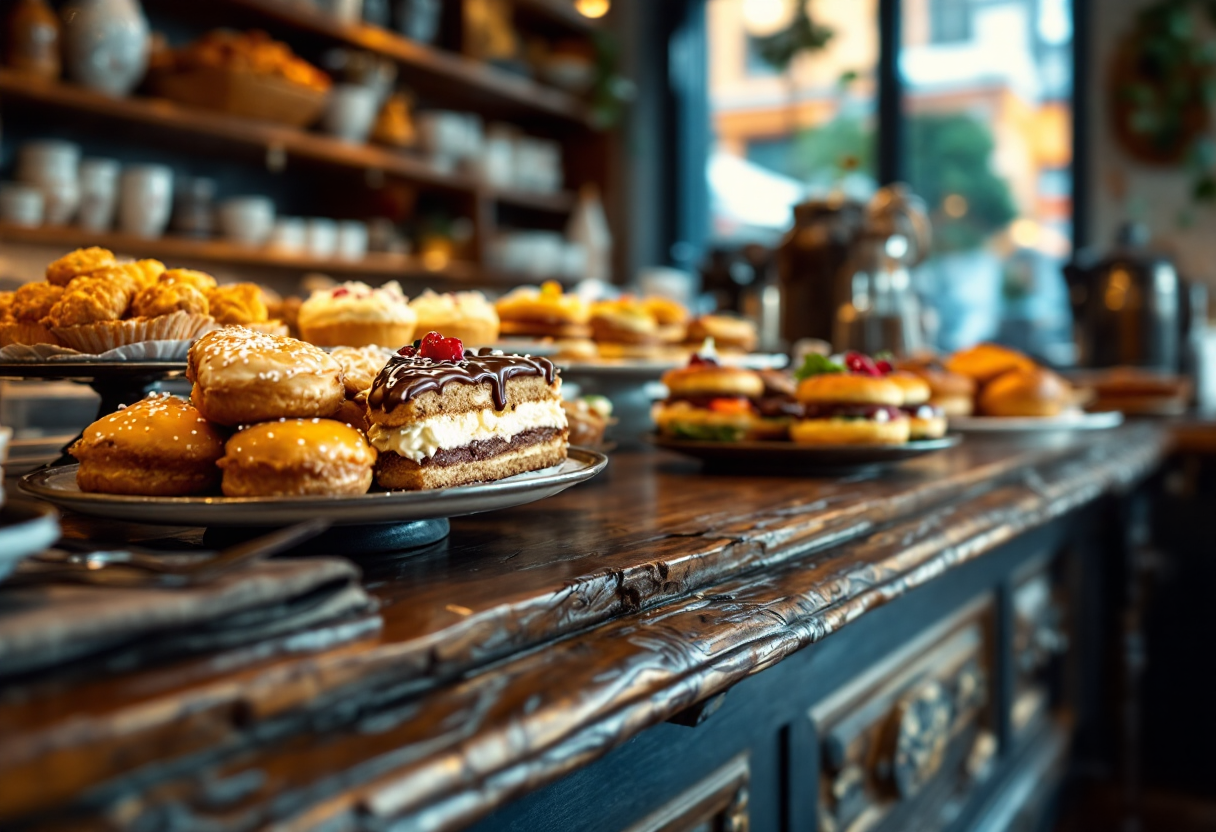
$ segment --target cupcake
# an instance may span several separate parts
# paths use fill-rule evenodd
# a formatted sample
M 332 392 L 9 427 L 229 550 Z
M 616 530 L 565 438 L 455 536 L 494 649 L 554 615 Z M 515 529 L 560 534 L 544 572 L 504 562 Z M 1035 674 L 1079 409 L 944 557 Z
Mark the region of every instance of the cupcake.
M 490 345 L 498 340 L 500 324 L 498 315 L 494 307 L 482 293 L 473 291 L 441 294 L 426 290 L 409 304 L 417 316 L 417 332 L 437 331 L 459 339 L 469 348 L 477 348 Z
M 417 316 L 407 301 L 398 283 L 393 281 L 377 289 L 359 282 L 348 282 L 334 288 L 315 291 L 300 307 L 298 325 L 302 339 L 319 346 L 363 346 L 376 345 L 394 347 L 410 343 L 416 330 Z

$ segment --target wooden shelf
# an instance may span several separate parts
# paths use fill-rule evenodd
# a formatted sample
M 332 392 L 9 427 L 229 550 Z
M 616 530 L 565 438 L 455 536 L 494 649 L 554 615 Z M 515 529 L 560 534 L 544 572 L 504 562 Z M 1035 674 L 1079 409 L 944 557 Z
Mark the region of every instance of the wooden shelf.
M 557 24 L 573 32 L 588 35 L 598 30 L 599 20 L 587 18 L 575 10 L 573 0 L 515 0 L 514 4 L 517 14 L 524 14 L 536 19 L 543 20 Z
M 190 137 L 205 137 L 266 154 L 278 152 L 314 163 L 363 171 L 373 170 L 435 189 L 468 194 L 476 193 L 489 200 L 553 212 L 569 212 L 576 198 L 572 192 L 543 193 L 485 188 L 474 177 L 436 170 L 424 158 L 372 145 L 347 143 L 328 136 L 258 121 L 188 107 L 162 99 L 138 97 L 113 98 L 71 84 L 36 81 L 8 70 L 0 70 L 0 101 L 22 101 L 125 122 Z
M 0 241 L 58 247 L 65 250 L 94 245 L 104 246 L 123 256 L 164 259 L 170 267 L 189 267 L 207 263 L 305 272 L 316 271 L 342 275 L 390 278 L 435 278 L 441 280 L 486 284 L 502 282 L 503 278 L 467 263 L 453 262 L 440 269 L 429 269 L 415 256 L 372 253 L 361 260 L 354 261 L 285 254 L 270 250 L 245 247 L 222 241 L 200 240 L 170 236 L 148 239 L 112 232 L 90 232 L 73 226 L 25 228 L 0 223 Z
M 580 99 L 565 92 L 449 51 L 428 46 L 377 26 L 343 23 L 323 12 L 299 6 L 291 0 L 224 0 L 230 4 L 256 13 L 269 20 L 390 58 L 408 70 L 405 81 L 423 93 L 434 92 L 443 100 L 451 100 L 455 93 L 463 104 L 477 105 L 495 114 L 511 113 L 555 118 L 584 127 L 590 127 L 589 110 Z M 559 11 L 556 3 L 533 0 L 528 7 L 544 7 L 568 20 L 569 16 Z

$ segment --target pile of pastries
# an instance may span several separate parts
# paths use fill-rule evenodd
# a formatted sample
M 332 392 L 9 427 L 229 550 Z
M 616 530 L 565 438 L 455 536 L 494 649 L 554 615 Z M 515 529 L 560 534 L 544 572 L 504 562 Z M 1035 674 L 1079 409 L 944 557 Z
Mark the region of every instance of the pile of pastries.
M 571 359 L 653 359 L 674 356 L 685 357 L 708 337 L 714 338 L 719 350 L 732 353 L 748 353 L 757 347 L 756 327 L 749 321 L 722 315 L 708 315 L 693 319 L 688 310 L 677 302 L 661 297 L 639 298 L 629 296 L 590 303 L 577 295 L 564 293 L 559 283 L 547 282 L 539 288 L 521 287 L 501 298 L 496 305 L 502 336 L 550 341 L 557 346 L 559 356 Z
M 94 247 L 75 251 L 47 265 L 45 281 L 27 284 L 12 292 L 0 292 L 0 346 L 49 344 L 69 347 L 85 353 L 99 353 L 136 342 L 190 340 L 223 325 L 239 324 L 273 332 L 286 332 L 283 323 L 271 319 L 263 292 L 256 284 L 242 283 L 220 286 L 210 274 L 187 269 L 169 269 L 157 259 L 120 262 L 110 250 Z
M 914 362 L 907 366 L 931 378 L 947 374 L 970 382 L 971 411 L 977 415 L 995 417 L 1055 417 L 1077 408 L 1081 395 L 1065 379 L 1018 351 L 992 343 L 982 343 L 974 347 L 953 354 L 942 365 L 931 362 Z M 960 405 L 965 386 L 959 384 Z
M 376 483 L 387 489 L 429 489 L 497 479 L 558 464 L 567 457 L 568 431 L 557 369 L 547 360 L 488 351 L 466 351 L 460 340 L 433 332 L 395 352 L 377 347 L 339 348 L 331 353 L 299 340 L 235 326 L 214 330 L 192 344 L 186 373 L 193 386 L 189 400 L 157 394 L 92 423 L 69 451 L 80 462 L 76 481 L 83 492 L 170 497 L 222 493 L 229 497 L 359 495 Z
M 772 370 L 756 371 L 721 364 L 710 350 L 693 355 L 687 366 L 667 372 L 662 379 L 670 396 L 654 406 L 653 417 L 660 435 L 673 439 L 699 441 L 791 441 L 811 445 L 870 445 L 903 444 L 912 440 L 941 438 L 948 428 L 945 413 L 932 403 L 933 392 L 927 381 L 912 373 L 896 370 L 889 362 L 850 352 L 838 363 L 819 355 L 811 355 L 794 375 Z
M 154 52 L 151 59 L 152 70 L 182 71 L 200 68 L 216 68 L 263 76 L 276 76 L 297 85 L 321 92 L 327 92 L 333 84 L 330 77 L 324 72 L 295 55 L 287 44 L 273 39 L 265 32 L 256 30 L 246 32 L 218 29 L 207 33 L 191 44 L 179 49 Z

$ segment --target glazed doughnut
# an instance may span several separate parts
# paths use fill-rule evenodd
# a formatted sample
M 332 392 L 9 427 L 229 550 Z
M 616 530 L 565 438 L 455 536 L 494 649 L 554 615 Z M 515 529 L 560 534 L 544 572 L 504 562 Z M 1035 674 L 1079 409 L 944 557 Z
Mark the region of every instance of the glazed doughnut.
M 224 453 L 224 437 L 189 403 L 173 395 L 154 395 L 95 422 L 87 428 L 69 451 L 80 463 L 76 478 L 78 486 L 85 492 L 149 496 L 185 496 L 209 492 L 219 483 L 220 471 L 215 465 Z
M 229 439 L 218 465 L 223 472 L 222 489 L 226 497 L 302 496 L 319 495 L 358 495 L 366 493 L 371 484 L 377 454 L 360 431 L 335 420 L 312 418 L 267 422 L 243 429 Z
M 336 412 L 346 398 L 341 366 L 321 349 L 291 338 L 260 333 L 236 325 L 213 331 L 193 343 L 188 355 L 187 377 L 193 384 L 191 399 L 206 418 L 219 424 L 233 426 L 286 418 L 327 417 Z

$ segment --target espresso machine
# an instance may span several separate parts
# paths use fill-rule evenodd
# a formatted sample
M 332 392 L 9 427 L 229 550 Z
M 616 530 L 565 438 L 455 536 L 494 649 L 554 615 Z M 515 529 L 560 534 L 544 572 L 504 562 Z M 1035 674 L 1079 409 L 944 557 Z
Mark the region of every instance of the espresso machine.
M 1080 363 L 1089 367 L 1135 366 L 1175 374 L 1181 369 L 1182 349 L 1190 304 L 1189 289 L 1169 259 L 1149 250 L 1149 230 L 1141 223 L 1128 223 L 1120 229 L 1114 249 L 1104 257 L 1082 250 L 1063 270 L 1068 283 Z
M 901 356 L 924 348 L 919 303 L 911 285 L 910 269 L 927 258 L 931 241 L 931 229 L 924 203 L 899 184 L 881 188 L 868 204 L 836 196 L 804 202 L 794 208 L 794 227 L 787 233 L 778 250 L 777 261 L 781 292 L 781 335 L 790 345 L 806 337 L 830 342 L 836 351 L 857 350 L 869 353 L 888 351 Z

